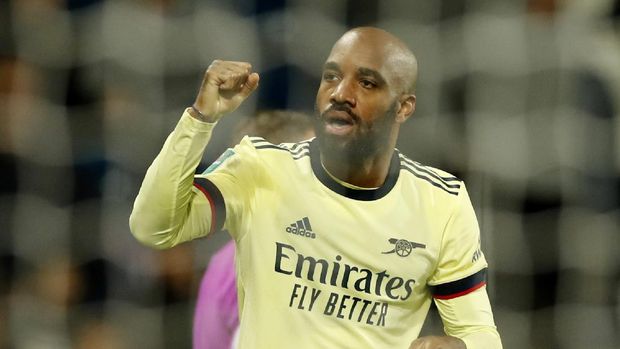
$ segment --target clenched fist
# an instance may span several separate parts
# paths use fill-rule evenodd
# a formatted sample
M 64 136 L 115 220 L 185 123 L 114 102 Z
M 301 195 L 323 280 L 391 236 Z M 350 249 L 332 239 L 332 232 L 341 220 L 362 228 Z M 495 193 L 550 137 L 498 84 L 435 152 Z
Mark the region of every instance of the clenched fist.
M 242 62 L 226 61 L 214 60 L 206 71 L 199 91 L 195 101 L 193 107 L 199 113 L 191 113 L 193 117 L 200 119 L 201 121 L 214 122 L 220 119 L 223 115 L 233 111 L 257 88 L 259 80 L 259 75 L 253 71 L 250 63 Z

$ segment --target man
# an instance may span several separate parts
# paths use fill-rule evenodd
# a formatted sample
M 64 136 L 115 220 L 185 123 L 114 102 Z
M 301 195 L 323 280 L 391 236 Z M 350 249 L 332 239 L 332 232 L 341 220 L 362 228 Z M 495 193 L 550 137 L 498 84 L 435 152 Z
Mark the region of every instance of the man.
M 235 249 L 233 241 L 229 241 L 211 257 L 208 267 L 201 282 L 196 304 L 193 327 L 193 349 L 229 349 L 235 347 L 235 340 L 238 334 L 239 318 L 237 298 L 236 277 L 234 257 Z M 284 110 L 265 110 L 252 117 L 245 118 L 236 125 L 233 132 L 233 145 L 239 142 L 245 135 L 252 135 L 262 137 L 269 142 L 277 144 L 287 142 L 295 142 L 308 139 L 314 136 L 313 126 L 309 117 L 302 113 Z
M 193 107 L 188 108 L 146 175 L 130 220 L 133 235 L 145 244 L 162 249 L 208 234 L 224 225 L 236 242 L 241 348 L 470 348 L 501 348 L 485 287 L 486 260 L 480 250 L 477 222 L 463 182 L 447 173 L 416 163 L 394 149 L 401 124 L 413 114 L 416 101 L 414 93 L 417 70 L 415 55 L 397 38 L 381 29 L 365 27 L 348 31 L 335 44 L 325 64 L 316 100 L 315 140 L 289 145 L 273 145 L 259 138 L 247 138 L 213 164 L 206 175 L 192 176 L 217 120 L 236 109 L 258 86 L 259 78 L 248 63 L 214 61 L 208 69 Z M 445 326 L 446 335 L 417 338 L 433 297 Z

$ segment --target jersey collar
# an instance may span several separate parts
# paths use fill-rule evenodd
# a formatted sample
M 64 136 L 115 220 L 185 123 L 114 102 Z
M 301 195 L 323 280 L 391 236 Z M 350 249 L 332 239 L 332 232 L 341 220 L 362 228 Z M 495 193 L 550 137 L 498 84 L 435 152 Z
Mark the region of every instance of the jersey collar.
M 370 201 L 379 199 L 385 196 L 394 186 L 397 182 L 400 170 L 400 162 L 398 154 L 398 150 L 394 150 L 390 164 L 387 177 L 383 185 L 379 188 L 370 190 L 366 189 L 362 190 L 345 187 L 333 179 L 325 170 L 321 164 L 320 157 L 320 153 L 317 139 L 315 137 L 310 144 L 310 155 L 311 165 L 314 173 L 321 183 L 331 190 L 339 194 L 352 199 L 364 201 Z

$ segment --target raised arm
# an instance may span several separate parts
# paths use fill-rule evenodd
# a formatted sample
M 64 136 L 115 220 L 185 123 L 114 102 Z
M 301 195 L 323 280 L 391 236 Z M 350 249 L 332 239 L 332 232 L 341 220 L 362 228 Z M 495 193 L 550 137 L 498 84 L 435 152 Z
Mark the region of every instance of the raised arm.
M 136 239 L 148 246 L 161 249 L 171 247 L 183 242 L 206 235 L 213 230 L 213 199 L 202 194 L 193 184 L 194 174 L 210 138 L 213 127 L 222 116 L 235 110 L 258 87 L 259 75 L 253 71 L 250 63 L 215 60 L 206 71 L 199 91 L 192 107 L 187 108 L 174 130 L 167 139 L 162 149 L 148 169 L 137 197 L 130 218 L 130 229 Z

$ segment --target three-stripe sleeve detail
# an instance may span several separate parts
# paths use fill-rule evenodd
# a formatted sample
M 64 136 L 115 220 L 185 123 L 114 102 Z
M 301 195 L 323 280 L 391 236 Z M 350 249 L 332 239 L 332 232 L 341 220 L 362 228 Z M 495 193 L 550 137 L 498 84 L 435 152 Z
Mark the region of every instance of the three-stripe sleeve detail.
M 278 145 L 273 144 L 260 137 L 250 137 L 250 140 L 254 146 L 256 150 L 265 149 L 270 149 L 284 151 L 289 152 L 292 156 L 295 161 L 306 156 L 310 156 L 309 145 L 309 141 L 305 141 L 289 145 L 282 144 Z
M 452 195 L 458 195 L 461 184 L 461 180 L 453 176 L 441 176 L 431 169 L 405 157 L 403 154 L 399 154 L 401 161 L 401 169 L 405 170 L 412 174 L 416 177 L 423 180 L 436 187 Z

